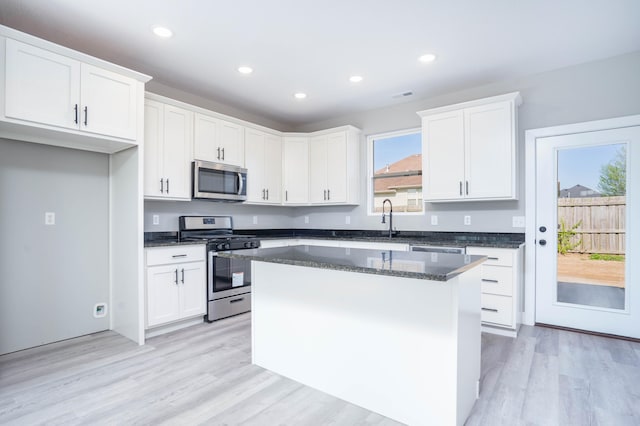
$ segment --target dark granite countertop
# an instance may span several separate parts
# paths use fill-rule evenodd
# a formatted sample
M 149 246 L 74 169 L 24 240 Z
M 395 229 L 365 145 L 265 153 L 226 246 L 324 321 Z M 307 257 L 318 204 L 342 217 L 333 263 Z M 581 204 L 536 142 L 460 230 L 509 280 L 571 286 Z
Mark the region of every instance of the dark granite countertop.
M 217 253 L 219 257 L 240 258 L 266 262 L 361 273 L 366 273 L 427 280 L 446 281 L 473 267 L 480 265 L 486 258 L 485 256 L 397 251 L 361 249 L 352 249 L 336 247 L 302 246 L 229 251 Z
M 459 247 L 477 246 L 482 247 L 507 248 L 517 248 L 526 241 L 523 233 L 492 233 L 458 232 L 406 231 L 396 231 L 393 237 L 389 238 L 386 232 L 374 230 L 336 230 L 314 229 L 246 229 L 233 231 L 237 234 L 255 235 L 261 239 L 277 239 L 296 238 L 345 240 L 377 242 L 388 242 L 415 245 L 425 245 Z M 145 247 L 177 244 L 177 232 L 146 232 L 145 237 Z

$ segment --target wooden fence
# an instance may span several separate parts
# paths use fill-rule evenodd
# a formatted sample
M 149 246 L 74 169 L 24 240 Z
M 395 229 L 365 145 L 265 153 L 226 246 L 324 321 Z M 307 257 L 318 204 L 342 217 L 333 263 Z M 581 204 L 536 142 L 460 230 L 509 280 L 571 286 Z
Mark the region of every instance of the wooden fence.
M 563 219 L 567 230 L 582 220 L 579 227 L 575 230 L 576 234 L 573 238 L 574 243 L 582 239 L 581 244 L 571 251 L 579 253 L 625 254 L 626 196 L 615 196 L 613 197 L 558 198 L 558 224 Z

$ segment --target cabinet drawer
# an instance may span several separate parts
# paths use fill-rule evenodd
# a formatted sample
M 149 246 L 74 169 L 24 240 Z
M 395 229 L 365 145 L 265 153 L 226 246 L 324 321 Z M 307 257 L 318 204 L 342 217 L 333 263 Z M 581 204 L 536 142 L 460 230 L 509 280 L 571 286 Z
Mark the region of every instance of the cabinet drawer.
M 248 312 L 251 310 L 251 292 L 212 301 L 209 302 L 209 311 L 208 313 L 209 317 L 219 318 L 223 318 L 241 313 Z
M 513 294 L 513 270 L 511 267 L 495 266 L 483 264 L 481 268 L 482 293 L 499 294 L 497 295 L 512 296 Z
M 513 315 L 513 301 L 512 297 L 487 294 L 482 294 L 481 297 L 481 320 L 484 322 L 511 327 L 515 326 L 512 322 Z
M 205 245 L 180 245 L 182 246 L 170 247 L 158 247 L 145 249 L 146 255 L 146 266 L 198 261 L 205 261 Z
M 467 254 L 476 255 L 483 255 L 488 257 L 487 261 L 485 261 L 484 265 L 504 266 L 512 266 L 514 262 L 513 257 L 517 250 L 509 249 L 492 248 L 478 247 L 467 247 L 466 252 Z

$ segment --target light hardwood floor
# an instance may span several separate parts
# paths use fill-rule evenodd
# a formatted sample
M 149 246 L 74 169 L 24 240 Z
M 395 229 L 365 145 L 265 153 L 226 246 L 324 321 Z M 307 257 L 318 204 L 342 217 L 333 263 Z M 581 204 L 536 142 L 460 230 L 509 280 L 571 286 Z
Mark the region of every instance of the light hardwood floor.
M 203 324 L 148 340 L 147 346 L 139 346 L 112 332 L 104 332 L 6 355 L 0 357 L 0 424 L 31 425 L 117 424 L 218 425 L 394 425 L 398 423 L 250 364 L 250 313 L 210 324 Z M 485 334 L 482 339 L 482 371 L 481 394 L 466 424 L 473 425 L 640 425 L 640 344 L 636 343 L 538 327 L 524 327 L 517 339 Z

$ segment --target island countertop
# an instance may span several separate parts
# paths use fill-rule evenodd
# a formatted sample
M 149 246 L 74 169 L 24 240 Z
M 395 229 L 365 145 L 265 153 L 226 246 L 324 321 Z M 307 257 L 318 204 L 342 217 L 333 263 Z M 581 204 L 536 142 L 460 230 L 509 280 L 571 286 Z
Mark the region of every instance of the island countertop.
M 366 249 L 358 249 L 339 247 L 301 246 L 296 246 L 229 251 L 216 253 L 220 257 L 249 259 L 259 261 L 334 270 L 430 280 L 437 281 L 447 281 L 463 272 L 480 264 L 485 260 L 486 256 L 456 254 L 413 252 Z

